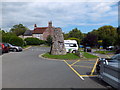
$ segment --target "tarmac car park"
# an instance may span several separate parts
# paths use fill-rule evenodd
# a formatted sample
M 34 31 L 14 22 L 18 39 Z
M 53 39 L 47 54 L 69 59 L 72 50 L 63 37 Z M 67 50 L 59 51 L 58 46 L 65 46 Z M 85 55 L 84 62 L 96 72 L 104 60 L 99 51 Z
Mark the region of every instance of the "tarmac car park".
M 92 89 L 96 88 L 101 89 L 101 88 L 106 89 L 106 88 L 109 84 L 99 80 L 98 77 L 98 76 L 95 70 L 97 63 L 98 59 L 89 59 L 71 60 L 55 60 L 47 59 L 39 57 L 39 55 L 49 51 L 51 49 L 48 47 L 40 47 L 34 46 L 29 49 L 25 50 L 21 53 L 22 52 L 18 53 L 14 52 L 14 54 L 3 55 L 3 88 L 44 88 L 94 88 Z M 15 63 L 12 63 L 13 62 Z

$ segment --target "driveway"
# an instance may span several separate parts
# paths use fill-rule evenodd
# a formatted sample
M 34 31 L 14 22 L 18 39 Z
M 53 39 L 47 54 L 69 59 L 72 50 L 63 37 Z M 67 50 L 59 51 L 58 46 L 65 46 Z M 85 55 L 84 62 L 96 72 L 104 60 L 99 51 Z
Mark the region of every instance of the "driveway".
M 39 57 L 40 54 L 47 52 L 50 50 L 48 47 L 40 47 L 34 46 L 29 49 L 25 50 L 22 52 L 13 52 L 5 54 L 2 57 L 2 87 L 5 88 L 99 88 L 99 89 L 103 88 L 105 89 L 108 84 L 104 83 L 106 82 L 101 81 L 95 76 L 92 74 L 94 76 L 90 76 L 95 64 L 96 60 L 83 61 L 79 60 L 75 61 L 70 61 L 62 60 L 64 61 L 54 60 L 50 60 L 44 59 Z M 80 77 L 79 75 L 85 75 Z

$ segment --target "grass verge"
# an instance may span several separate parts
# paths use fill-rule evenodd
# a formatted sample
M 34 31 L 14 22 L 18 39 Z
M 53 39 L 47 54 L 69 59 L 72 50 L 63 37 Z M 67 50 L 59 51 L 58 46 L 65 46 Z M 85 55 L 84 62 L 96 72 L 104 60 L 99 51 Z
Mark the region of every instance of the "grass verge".
M 115 52 L 113 51 L 95 51 L 95 53 L 106 54 Z
M 97 56 L 90 54 L 86 52 L 83 52 L 83 56 L 88 59 L 90 59 L 99 58 Z
M 59 59 L 72 60 L 79 59 L 81 58 L 73 53 L 68 53 L 65 55 L 51 55 L 50 53 L 46 53 L 42 55 L 43 57 L 48 58 L 55 59 Z
M 31 45 L 27 45 L 25 46 L 21 47 L 24 49 L 29 47 Z

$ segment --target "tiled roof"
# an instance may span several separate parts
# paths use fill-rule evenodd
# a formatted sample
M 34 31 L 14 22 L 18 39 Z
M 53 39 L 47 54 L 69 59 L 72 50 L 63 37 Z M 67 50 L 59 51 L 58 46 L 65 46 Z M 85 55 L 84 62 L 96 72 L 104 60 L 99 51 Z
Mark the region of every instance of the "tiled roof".
M 43 32 L 49 27 L 36 27 L 33 31 L 32 33 L 35 34 L 43 34 Z
M 24 36 L 32 36 L 32 31 L 34 30 L 26 30 L 24 34 Z

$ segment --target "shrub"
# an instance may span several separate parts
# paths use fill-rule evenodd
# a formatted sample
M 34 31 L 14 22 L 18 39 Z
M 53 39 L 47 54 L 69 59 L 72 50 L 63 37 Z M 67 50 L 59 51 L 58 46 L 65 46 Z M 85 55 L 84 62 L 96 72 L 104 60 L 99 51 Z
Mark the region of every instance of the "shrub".
M 2 36 L 2 42 L 9 43 L 13 45 L 19 46 L 23 46 L 24 44 L 24 42 L 22 38 L 15 36 Z
M 42 40 L 40 40 L 37 38 L 30 37 L 28 38 L 27 38 L 23 41 L 26 41 L 26 44 L 29 45 L 37 45 L 44 44 L 46 42 Z
M 76 40 L 78 44 L 79 46 L 80 44 L 80 40 L 77 38 L 69 38 L 66 40 Z
M 52 44 L 52 37 L 50 35 L 47 37 L 46 44 L 49 46 L 53 45 Z

